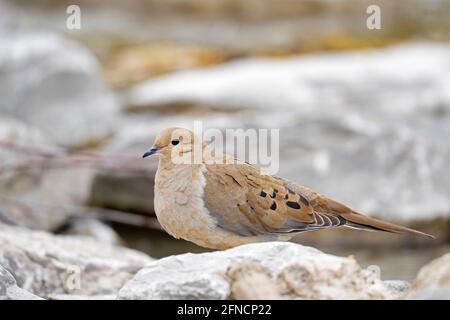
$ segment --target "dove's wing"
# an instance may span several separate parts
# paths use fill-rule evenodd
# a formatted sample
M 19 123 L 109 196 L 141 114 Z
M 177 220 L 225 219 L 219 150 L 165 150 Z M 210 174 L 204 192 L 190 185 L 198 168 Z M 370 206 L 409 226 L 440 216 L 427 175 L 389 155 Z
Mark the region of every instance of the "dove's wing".
M 218 225 L 224 229 L 246 236 L 265 234 L 271 233 L 275 234 L 292 233 L 315 230 L 328 227 L 339 226 L 345 224 L 345 220 L 338 216 L 324 212 L 316 212 L 310 202 L 307 195 L 300 191 L 289 188 L 284 180 L 274 177 L 260 174 L 259 170 L 252 166 L 244 163 L 236 165 L 208 165 L 205 174 L 206 179 L 205 194 L 205 205 L 211 215 L 217 219 Z
M 205 193 L 205 206 L 217 221 L 219 227 L 243 236 L 247 236 L 267 234 L 277 234 L 296 233 L 340 226 L 346 226 L 359 229 L 372 230 L 378 230 L 397 233 L 410 232 L 431 236 L 418 231 L 365 216 L 354 211 L 341 203 L 319 194 L 309 189 L 284 179 L 267 175 L 261 175 L 259 169 L 245 163 L 225 165 L 207 165 L 205 175 L 206 180 Z

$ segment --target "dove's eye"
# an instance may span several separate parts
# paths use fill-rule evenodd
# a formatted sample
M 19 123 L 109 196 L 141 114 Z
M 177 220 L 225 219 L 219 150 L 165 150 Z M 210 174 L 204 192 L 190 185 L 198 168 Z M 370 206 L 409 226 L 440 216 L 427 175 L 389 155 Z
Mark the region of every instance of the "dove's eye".
M 171 144 L 175 146 L 176 145 L 178 145 L 180 141 L 175 139 L 171 141 Z

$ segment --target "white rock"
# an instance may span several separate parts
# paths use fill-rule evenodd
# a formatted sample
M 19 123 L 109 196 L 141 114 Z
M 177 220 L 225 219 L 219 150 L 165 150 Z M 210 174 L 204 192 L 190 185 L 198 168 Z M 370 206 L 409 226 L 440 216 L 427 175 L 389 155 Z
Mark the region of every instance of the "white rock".
M 403 297 L 406 299 L 411 299 L 450 300 L 450 253 L 449 253 L 433 261 L 421 268 L 418 275 L 411 285 L 411 290 Z
M 203 115 L 204 127 L 227 128 L 280 128 L 280 170 L 278 175 L 291 179 L 322 193 L 338 199 L 359 211 L 386 219 L 402 222 L 448 217 L 450 210 L 448 191 L 450 187 L 450 175 L 443 175 L 450 160 L 450 146 L 447 141 L 450 131 L 450 45 L 433 43 L 413 43 L 385 49 L 340 53 L 314 54 L 282 59 L 246 59 L 211 68 L 186 71 L 155 78 L 133 88 L 129 93 L 129 104 L 139 108 L 167 109 L 173 105 L 192 104 L 208 108 L 221 107 L 239 112 Z M 128 144 L 134 147 L 139 140 L 141 149 L 150 143 L 149 133 L 141 129 L 134 131 Z M 171 116 L 172 125 L 192 126 L 198 115 Z M 167 120 L 149 119 L 148 128 L 157 131 L 168 125 Z M 122 137 L 121 148 L 127 150 Z
M 43 299 L 35 295 L 34 295 L 27 291 L 18 287 L 16 281 L 12 275 L 4 268 L 0 264 L 0 300 L 38 300 Z
M 74 42 L 63 38 L 55 34 L 40 32 L 11 32 L 0 37 L 0 96 L 0 113 L 7 113 L 39 128 L 53 141 L 60 145 L 67 146 L 78 146 L 106 138 L 112 133 L 118 109 L 116 102 L 112 94 L 102 85 L 98 72 L 97 62 L 94 56 L 86 49 Z
M 344 258 L 325 254 L 311 247 L 305 247 L 294 243 L 270 242 L 268 243 L 250 244 L 223 251 L 199 254 L 186 254 L 168 257 L 152 262 L 139 271 L 119 292 L 118 299 L 227 299 L 230 294 L 230 281 L 226 274 L 229 269 L 238 264 L 246 262 L 260 264 L 278 284 L 280 293 L 286 298 L 331 299 L 384 299 L 396 297 L 398 293 L 387 287 L 380 279 L 379 274 L 370 269 L 362 269 L 352 257 Z
M 67 294 L 82 295 L 115 295 L 120 288 L 143 266 L 153 260 L 144 254 L 128 249 L 101 243 L 88 237 L 76 236 L 56 236 L 43 232 L 3 226 L 0 223 L 0 262 L 15 278 L 21 288 L 45 298 L 51 295 Z

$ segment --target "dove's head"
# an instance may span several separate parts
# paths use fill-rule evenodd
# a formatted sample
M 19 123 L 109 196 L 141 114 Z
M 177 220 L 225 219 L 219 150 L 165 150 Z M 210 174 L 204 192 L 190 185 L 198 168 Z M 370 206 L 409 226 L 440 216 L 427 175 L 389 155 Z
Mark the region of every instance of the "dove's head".
M 167 128 L 161 131 L 156 137 L 152 147 L 148 151 L 144 153 L 143 158 L 147 157 L 154 154 L 159 156 L 163 160 L 172 160 L 176 157 L 190 157 L 194 150 L 194 142 L 198 141 L 196 137 L 193 132 L 187 129 L 174 127 L 176 128 Z

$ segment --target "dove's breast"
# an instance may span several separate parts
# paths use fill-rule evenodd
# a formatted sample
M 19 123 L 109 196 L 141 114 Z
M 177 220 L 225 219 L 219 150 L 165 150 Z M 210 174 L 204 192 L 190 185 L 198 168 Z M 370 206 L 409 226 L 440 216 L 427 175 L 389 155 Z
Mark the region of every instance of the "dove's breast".
M 204 199 L 205 178 L 204 173 L 205 169 L 205 165 L 175 165 L 162 168 L 160 163 L 155 179 L 155 212 L 162 227 L 170 234 L 176 238 L 182 238 L 202 246 L 217 249 L 224 249 L 247 243 L 256 242 L 263 240 L 258 237 L 246 237 L 224 230 L 217 225 L 217 221 L 205 206 Z

